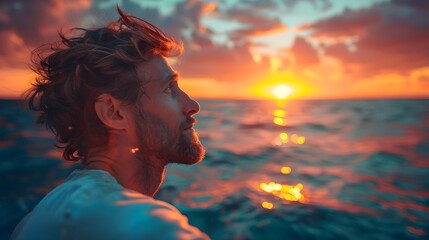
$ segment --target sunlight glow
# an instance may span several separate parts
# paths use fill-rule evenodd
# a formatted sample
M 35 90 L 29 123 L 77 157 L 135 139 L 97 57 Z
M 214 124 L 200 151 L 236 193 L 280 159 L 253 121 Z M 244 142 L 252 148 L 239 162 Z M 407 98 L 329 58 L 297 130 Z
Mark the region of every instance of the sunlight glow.
M 284 99 L 289 96 L 292 91 L 290 87 L 285 85 L 280 85 L 276 87 L 271 91 L 278 99 Z
M 252 57 L 254 61 L 254 62 L 259 63 L 261 62 L 262 58 L 263 57 L 259 54 L 256 54 L 252 55 Z
M 282 88 L 289 92 L 285 98 L 290 99 L 303 98 L 307 98 L 313 95 L 314 92 L 313 85 L 310 85 L 306 82 L 298 75 L 289 70 L 285 70 L 283 71 L 271 72 L 267 75 L 261 78 L 256 81 L 246 90 L 249 94 L 259 98 L 270 99 L 284 100 L 284 98 L 278 98 L 280 97 L 273 93 L 273 90 L 279 87 L 281 97 L 284 94 Z

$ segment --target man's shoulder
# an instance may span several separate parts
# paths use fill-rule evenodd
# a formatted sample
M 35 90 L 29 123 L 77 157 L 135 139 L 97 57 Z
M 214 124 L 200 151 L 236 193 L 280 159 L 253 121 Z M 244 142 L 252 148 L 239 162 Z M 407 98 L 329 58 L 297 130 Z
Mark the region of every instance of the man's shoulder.
M 139 239 L 143 238 L 152 239 L 208 239 L 206 235 L 188 223 L 188 219 L 176 208 L 170 204 L 122 187 L 113 177 L 102 171 L 77 171 L 70 175 L 66 182 L 55 189 L 44 198 L 20 227 L 18 232 L 22 230 L 22 236 L 41 236 L 45 239 L 56 239 L 60 235 L 72 239 Z
M 73 213 L 83 208 L 83 213 L 90 213 L 92 209 L 103 209 L 109 212 L 120 211 L 148 211 L 157 208 L 167 209 L 174 212 L 180 213 L 175 207 L 165 202 L 156 200 L 151 197 L 129 189 L 125 188 L 117 182 L 115 178 L 105 171 L 99 170 L 81 170 L 73 172 L 65 182 L 48 194 L 45 198 L 52 206 L 52 202 L 61 201 L 67 204 L 65 208 L 73 210 Z
M 169 214 L 181 214 L 177 209 L 168 203 L 156 200 L 151 197 L 123 187 L 107 172 L 96 170 L 83 170 L 73 172 L 64 183 L 60 185 L 52 191 L 37 205 L 33 211 L 33 219 L 42 216 L 48 216 L 54 220 L 57 219 L 61 222 L 65 219 L 69 224 L 76 222 L 90 222 L 96 219 L 99 221 L 115 221 L 115 216 L 123 218 L 130 221 L 140 221 L 152 217 L 152 212 L 160 209 L 171 212 Z
M 88 236 L 93 236 L 97 238 L 104 236 L 111 238 L 113 235 L 117 235 L 119 239 L 138 239 L 143 236 L 149 239 L 207 239 L 206 235 L 193 226 L 189 225 L 187 217 L 180 213 L 178 209 L 167 202 L 159 201 L 135 191 L 121 187 L 117 182 L 108 181 L 96 185 L 101 189 L 96 189 L 87 188 L 83 191 L 86 196 L 76 199 L 69 211 L 68 220 L 69 229 L 79 228 L 80 232 L 73 233 L 76 238 L 84 239 Z

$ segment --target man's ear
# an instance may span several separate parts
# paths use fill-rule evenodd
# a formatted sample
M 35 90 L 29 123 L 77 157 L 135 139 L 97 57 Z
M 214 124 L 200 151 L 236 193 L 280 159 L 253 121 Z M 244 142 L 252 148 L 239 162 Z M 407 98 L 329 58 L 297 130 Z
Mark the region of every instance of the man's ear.
M 127 118 L 129 114 L 119 100 L 118 100 L 109 94 L 104 93 L 99 96 L 96 101 L 94 105 L 95 111 L 98 117 L 102 123 L 106 125 L 109 129 L 120 130 L 125 130 L 129 128 Z

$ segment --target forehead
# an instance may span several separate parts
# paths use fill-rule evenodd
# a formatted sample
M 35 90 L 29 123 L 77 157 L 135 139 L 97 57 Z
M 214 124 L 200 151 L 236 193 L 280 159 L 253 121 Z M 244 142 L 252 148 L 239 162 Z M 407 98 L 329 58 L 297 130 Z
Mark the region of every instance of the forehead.
M 176 73 L 172 68 L 164 57 L 160 56 L 155 56 L 150 60 L 146 62 L 141 63 L 136 67 L 138 77 L 146 84 L 151 83 L 158 83 L 160 84 L 165 81 L 172 78 L 170 77 L 176 74 Z

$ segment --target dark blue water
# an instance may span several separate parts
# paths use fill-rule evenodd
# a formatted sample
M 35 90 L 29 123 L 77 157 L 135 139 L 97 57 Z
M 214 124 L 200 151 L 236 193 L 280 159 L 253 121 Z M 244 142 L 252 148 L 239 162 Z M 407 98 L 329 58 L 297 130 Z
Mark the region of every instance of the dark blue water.
M 200 133 L 200 138 L 207 149 L 206 159 L 200 164 L 193 166 L 170 165 L 167 170 L 167 179 L 156 198 L 170 202 L 189 217 L 191 224 L 195 225 L 215 239 L 429 239 L 429 100 L 294 101 L 290 102 L 205 100 L 200 102 L 202 109 L 198 117 L 197 129 Z M 35 116 L 24 108 L 20 101 L 0 101 L 0 238 L 7 238 L 19 220 L 36 205 L 44 195 L 61 182 L 73 169 L 81 167 L 61 160 L 61 154 L 53 145 L 53 136 L 41 127 L 34 124 Z

